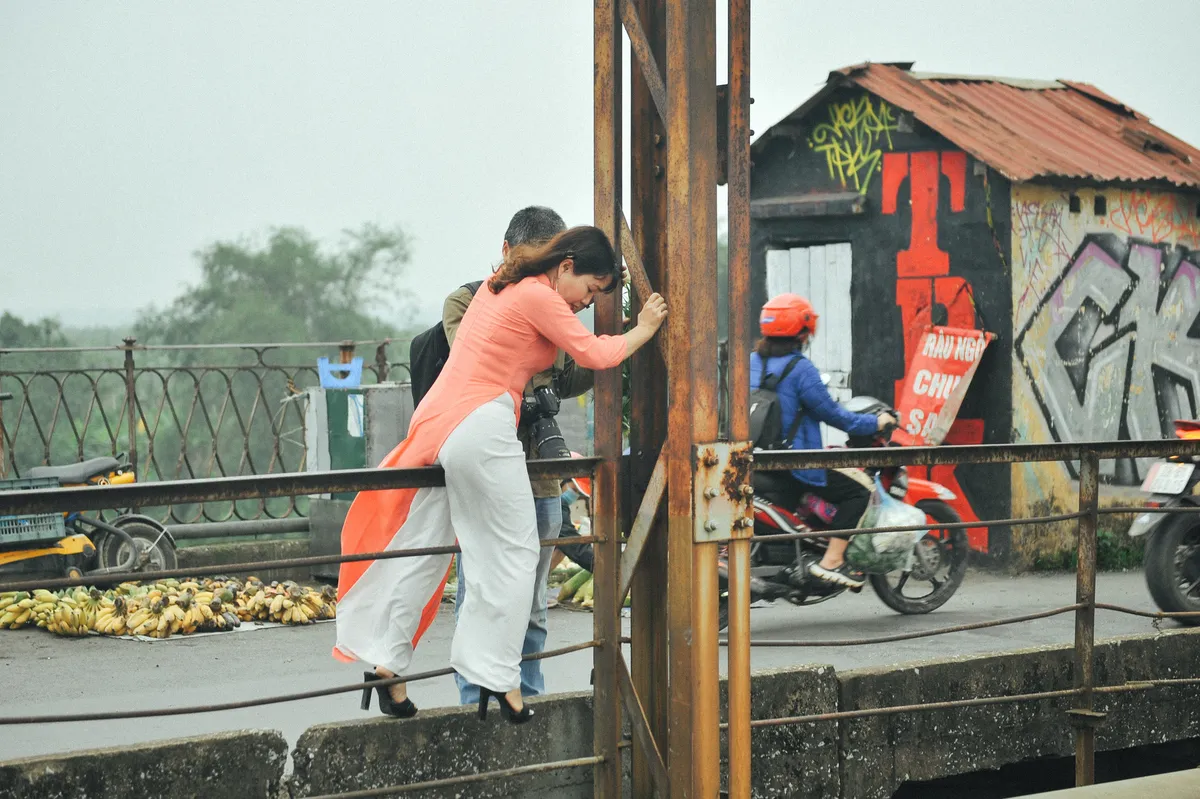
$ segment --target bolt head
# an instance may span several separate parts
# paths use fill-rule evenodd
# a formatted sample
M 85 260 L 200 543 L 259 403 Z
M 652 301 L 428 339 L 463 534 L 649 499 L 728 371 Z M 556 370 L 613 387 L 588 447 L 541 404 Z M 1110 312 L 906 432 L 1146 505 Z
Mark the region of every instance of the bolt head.
M 704 529 L 708 532 L 714 532 L 718 529 L 718 525 L 714 522 L 710 520 L 705 522 Z
M 709 487 L 704 493 L 705 497 L 709 499 L 716 499 L 719 495 L 719 491 L 715 488 Z
M 753 488 L 750 484 L 745 484 L 740 487 L 740 491 L 743 496 L 748 497 L 752 497 L 755 493 Z

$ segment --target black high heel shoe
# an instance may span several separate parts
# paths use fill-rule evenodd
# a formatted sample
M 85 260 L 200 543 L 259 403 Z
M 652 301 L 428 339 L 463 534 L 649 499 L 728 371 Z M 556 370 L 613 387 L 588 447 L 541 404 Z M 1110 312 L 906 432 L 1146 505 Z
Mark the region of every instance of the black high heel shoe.
M 419 710 L 409 698 L 397 703 L 392 697 L 388 686 L 367 686 L 362 690 L 361 709 L 365 711 L 369 710 L 372 687 L 377 695 L 379 708 L 383 714 L 397 718 L 412 718 Z M 373 682 L 385 679 L 374 672 L 364 672 L 364 682 Z
M 535 714 L 527 702 L 520 711 L 514 711 L 504 693 L 492 691 L 486 688 L 480 687 L 479 716 L 481 720 L 486 718 L 490 697 L 495 697 L 499 703 L 501 715 L 504 720 L 512 724 L 523 724 L 529 721 Z

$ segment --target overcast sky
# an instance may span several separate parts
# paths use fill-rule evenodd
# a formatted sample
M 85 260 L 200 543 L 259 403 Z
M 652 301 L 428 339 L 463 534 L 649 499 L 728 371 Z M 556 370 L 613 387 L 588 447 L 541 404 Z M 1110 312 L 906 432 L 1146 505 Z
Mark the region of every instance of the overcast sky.
M 301 225 L 328 241 L 366 221 L 401 225 L 415 240 L 408 282 L 428 320 L 454 286 L 488 274 L 511 212 L 529 203 L 551 204 L 572 224 L 592 221 L 592 13 L 588 0 L 256 2 L 107 2 L 4 0 L 0 7 L 0 306 L 23 316 L 58 315 L 67 323 L 128 323 L 145 304 L 165 304 L 198 275 L 193 252 L 214 240 L 253 234 L 278 225 Z M 833 68 L 864 61 L 914 60 L 918 70 L 1088 81 L 1137 109 L 1183 139 L 1200 145 L 1200 96 L 1184 32 L 1200 30 L 1200 1 L 1162 0 L 1147 5 L 1113 0 L 1016 0 L 988 4 L 946 0 L 845 3 L 755 0 L 752 34 L 753 128 L 760 133 L 816 91 Z M 718 55 L 724 79 L 724 26 L 720 26 Z

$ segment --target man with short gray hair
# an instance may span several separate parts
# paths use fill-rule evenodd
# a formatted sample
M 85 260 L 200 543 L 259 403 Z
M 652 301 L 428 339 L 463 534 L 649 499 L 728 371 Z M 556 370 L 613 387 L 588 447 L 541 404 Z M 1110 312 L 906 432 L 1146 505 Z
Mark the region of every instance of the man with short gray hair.
M 508 225 L 502 246 L 502 253 L 506 258 L 510 247 L 547 241 L 567 228 L 562 218 L 549 207 L 529 206 L 517 212 Z M 553 366 L 533 377 L 525 390 L 525 396 L 531 396 L 536 387 L 551 386 L 561 398 L 580 396 L 593 387 L 593 372 L 577 366 L 573 360 L 560 350 Z M 547 584 L 553 547 L 543 547 L 537 568 L 535 590 L 522 654 L 534 654 L 544 651 L 547 635 Z M 562 525 L 561 493 L 557 479 L 532 482 L 539 538 L 543 540 L 557 539 Z M 451 349 L 459 325 L 474 295 L 470 288 L 463 286 L 448 296 L 443 308 L 443 327 Z M 545 687 L 539 659 L 521 663 L 521 688 L 523 696 L 535 696 L 544 693 Z M 461 552 L 457 557 L 457 591 L 455 605 L 456 620 L 468 589 Z M 478 704 L 479 690 L 456 673 L 455 677 L 462 704 Z M 528 459 L 537 457 L 536 449 L 531 445 L 528 426 L 520 425 L 517 432 Z

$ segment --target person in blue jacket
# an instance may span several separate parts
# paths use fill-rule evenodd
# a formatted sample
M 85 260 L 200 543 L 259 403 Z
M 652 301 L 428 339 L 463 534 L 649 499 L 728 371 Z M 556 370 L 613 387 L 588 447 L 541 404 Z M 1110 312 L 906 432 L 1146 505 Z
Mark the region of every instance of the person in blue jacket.
M 891 414 L 872 415 L 851 413 L 843 409 L 828 392 L 817 367 L 803 353 L 816 332 L 818 316 L 805 298 L 795 294 L 781 294 L 765 304 L 760 315 L 761 337 L 750 357 L 750 379 L 752 391 L 760 386 L 767 374 L 781 377 L 776 388 L 783 431 L 795 431 L 789 442 L 789 449 L 812 450 L 823 448 L 820 422 L 857 436 L 870 435 L 897 423 Z M 814 494 L 837 507 L 829 527 L 833 530 L 849 530 L 856 527 L 870 500 L 870 490 L 850 477 L 836 470 L 812 469 L 780 473 L 760 473 L 770 484 L 770 493 L 796 509 L 806 493 Z M 849 537 L 832 537 L 822 560 L 809 566 L 811 575 L 830 583 L 853 588 L 862 587 L 863 577 L 849 568 L 844 559 Z

